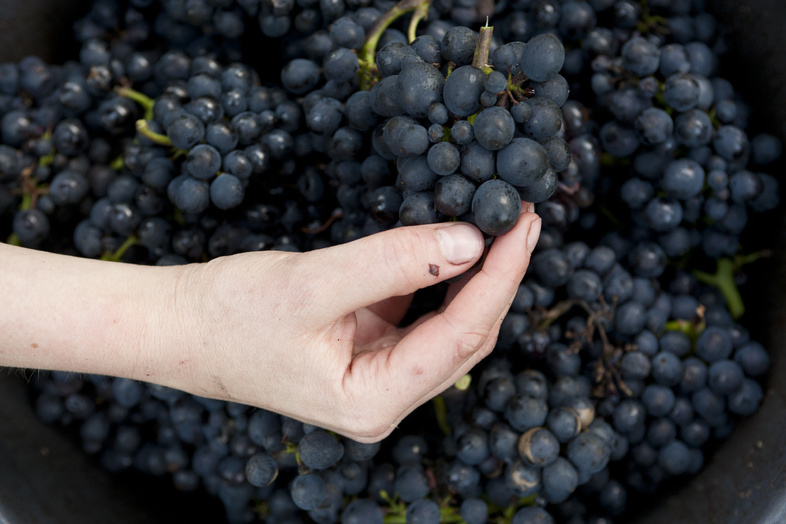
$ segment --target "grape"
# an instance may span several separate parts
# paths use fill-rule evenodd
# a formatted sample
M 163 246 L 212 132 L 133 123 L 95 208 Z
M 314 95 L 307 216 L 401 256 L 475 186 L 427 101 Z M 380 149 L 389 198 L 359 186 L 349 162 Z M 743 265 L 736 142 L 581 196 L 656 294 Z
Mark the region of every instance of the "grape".
M 474 123 L 474 131 L 475 137 L 479 144 L 488 150 L 495 151 L 502 149 L 509 144 L 513 137 L 515 128 L 515 124 L 513 118 L 507 110 L 497 106 L 493 106 L 482 110 L 478 113 Z
M 458 168 L 461 161 L 461 157 L 458 148 L 449 142 L 442 142 L 434 145 L 428 150 L 427 159 L 429 168 L 436 173 L 443 176 L 453 174 Z
M 523 49 L 521 55 L 521 69 L 524 74 L 536 82 L 543 82 L 548 80 L 554 75 L 558 73 L 562 67 L 565 59 L 565 51 L 563 46 L 559 39 L 552 34 L 546 33 L 535 37 L 529 40 Z
M 233 175 L 229 174 L 223 174 L 214 179 L 210 184 L 210 199 L 213 204 L 220 209 L 230 209 L 236 207 L 243 201 L 244 195 L 244 190 L 241 181 Z
M 510 144 L 498 152 L 496 161 L 497 171 L 501 179 L 517 187 L 524 187 L 532 185 L 542 177 L 548 168 L 548 154 L 542 146 L 533 140 L 521 137 L 513 139 Z
M 484 80 L 485 76 L 482 71 L 469 65 L 463 65 L 453 71 L 445 81 L 443 92 L 443 102 L 450 112 L 462 117 L 467 117 L 475 113 L 481 109 L 480 96 L 484 89 Z
M 459 66 L 464 66 L 472 62 L 478 36 L 476 32 L 466 27 L 458 26 L 448 29 L 442 39 L 441 46 L 441 55 L 444 60 L 453 62 Z
M 379 505 L 371 499 L 356 499 L 349 503 L 342 512 L 341 521 L 344 524 L 383 524 L 383 514 Z
M 552 463 L 558 458 L 560 449 L 559 442 L 555 436 L 548 429 L 542 428 L 532 428 L 522 435 L 519 441 L 518 446 L 519 455 L 530 464 L 536 467 L 545 467 Z
M 549 503 L 560 503 L 565 501 L 571 495 L 578 485 L 578 473 L 571 463 L 566 459 L 562 457 L 557 457 L 555 461 L 545 467 L 542 474 L 543 488 L 543 494 Z
M 471 208 L 475 223 L 484 233 L 496 236 L 503 234 L 511 229 L 518 219 L 521 208 L 521 201 L 514 187 L 501 179 L 486 181 L 478 187 L 472 199 Z
M 523 128 L 525 134 L 538 141 L 543 140 L 556 135 L 562 125 L 562 116 L 558 105 L 553 101 L 548 98 L 535 96 L 529 100 L 528 105 L 530 109 L 530 115 L 524 123 Z
M 411 61 L 406 63 L 397 77 L 396 85 L 399 98 L 398 103 L 411 116 L 419 118 L 426 117 L 432 104 L 442 102 L 442 94 L 445 84 L 445 80 L 439 70 L 427 63 Z
M 441 221 L 441 215 L 435 206 L 434 194 L 426 191 L 419 191 L 411 194 L 404 199 L 399 210 L 399 219 L 403 225 L 413 225 L 435 223 Z
M 678 111 L 684 112 L 694 108 L 698 103 L 700 94 L 698 81 L 692 74 L 674 74 L 667 78 L 664 89 L 664 101 Z
M 269 485 L 275 480 L 278 474 L 278 466 L 274 459 L 266 453 L 258 453 L 249 458 L 245 467 L 245 476 L 249 483 L 254 486 L 261 487 Z
M 293 501 L 298 508 L 305 510 L 317 509 L 325 498 L 327 490 L 324 480 L 318 475 L 314 473 L 303 474 L 296 476 L 291 485 L 290 490 Z
M 475 185 L 462 175 L 449 175 L 439 180 L 434 187 L 434 203 L 436 210 L 446 216 L 461 216 L 471 211 L 473 200 L 476 189 Z
M 204 124 L 195 116 L 188 113 L 182 113 L 171 119 L 167 126 L 167 135 L 172 142 L 173 146 L 179 149 L 189 150 L 204 139 L 205 131 Z
M 622 54 L 623 66 L 635 75 L 643 77 L 653 74 L 658 70 L 661 60 L 661 52 L 655 44 L 648 40 L 642 37 L 634 37 L 627 41 L 622 47 Z

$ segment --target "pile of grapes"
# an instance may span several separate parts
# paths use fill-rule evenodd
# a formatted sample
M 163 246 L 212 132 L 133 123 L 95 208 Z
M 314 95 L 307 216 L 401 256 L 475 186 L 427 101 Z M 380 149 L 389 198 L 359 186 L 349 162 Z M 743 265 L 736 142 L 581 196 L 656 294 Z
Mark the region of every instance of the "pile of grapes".
M 778 138 L 749 129 L 750 107 L 720 71 L 726 45 L 722 28 L 699 0 L 245 0 L 97 0 L 73 29 L 81 48 L 75 60 L 54 66 L 34 57 L 0 65 L 0 236 L 9 243 L 86 257 L 142 264 L 185 264 L 245 251 L 274 250 L 304 251 L 334 245 L 390 228 L 449 220 L 471 221 L 492 239 L 513 227 L 522 201 L 535 202 L 544 227 L 531 266 L 503 323 L 495 352 L 453 387 L 422 407 L 381 444 L 362 444 L 278 414 L 125 379 L 57 373 L 37 375 L 33 381 L 36 413 L 46 422 L 76 429 L 84 448 L 111 471 L 135 470 L 170 478 L 177 490 L 203 490 L 221 499 L 229 523 L 550 523 L 595 524 L 626 521 L 636 500 L 701 469 L 707 452 L 759 407 L 769 355 L 740 322 L 745 308 L 736 284 L 748 264 L 765 254 L 749 234 L 779 203 L 778 182 L 770 173 L 782 152 Z

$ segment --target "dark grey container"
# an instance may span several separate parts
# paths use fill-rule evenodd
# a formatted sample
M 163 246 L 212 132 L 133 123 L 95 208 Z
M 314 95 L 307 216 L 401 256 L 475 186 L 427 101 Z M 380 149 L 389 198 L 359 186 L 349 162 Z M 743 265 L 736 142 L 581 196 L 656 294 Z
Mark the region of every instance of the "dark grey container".
M 699 475 L 642 508 L 636 524 L 779 524 L 786 523 L 786 353 L 786 305 L 780 291 L 786 289 L 786 213 L 782 208 L 769 231 L 774 256 L 761 263 L 744 296 L 750 311 L 744 320 L 754 337 L 771 351 L 772 367 L 767 378 L 764 403 L 757 414 L 742 423 L 709 459 Z M 164 482 L 125 475 L 113 475 L 99 468 L 73 441 L 56 428 L 44 426 L 33 415 L 21 376 L 10 371 L 0 378 L 0 524 L 111 522 L 125 524 L 219 521 L 221 517 L 220 505 L 208 497 L 179 495 Z M 707 5 L 732 31 L 728 38 L 732 44 L 731 61 L 734 83 L 752 103 L 767 130 L 786 140 L 786 3 L 779 0 L 707 0 Z M 88 2 L 53 0 L 0 0 L 0 62 L 14 61 L 33 53 L 49 61 L 62 61 L 64 50 L 70 49 L 71 22 L 82 13 Z

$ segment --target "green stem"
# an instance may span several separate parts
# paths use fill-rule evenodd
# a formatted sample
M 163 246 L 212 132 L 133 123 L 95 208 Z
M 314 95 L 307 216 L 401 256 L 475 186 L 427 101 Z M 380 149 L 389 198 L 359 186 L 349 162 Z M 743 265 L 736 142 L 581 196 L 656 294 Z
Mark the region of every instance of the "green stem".
M 124 160 L 122 155 L 123 154 L 119 155 L 110 163 L 109 167 L 115 171 L 120 171 L 123 169 L 124 165 Z
M 450 436 L 452 432 L 452 429 L 448 421 L 447 412 L 447 406 L 444 397 L 440 395 L 438 395 L 432 399 L 434 407 L 436 421 L 440 429 L 445 436 Z
M 454 385 L 458 390 L 463 391 L 467 390 L 471 384 L 472 378 L 470 374 L 466 374 L 457 381 Z
M 22 197 L 22 201 L 18 209 L 22 211 L 28 210 L 32 208 L 33 200 L 33 195 L 29 192 L 25 192 Z
M 19 247 L 20 245 L 21 247 L 21 241 L 17 234 L 15 233 L 11 233 L 7 239 L 6 242 L 7 244 Z
M 43 167 L 53 164 L 56 154 L 56 150 L 52 144 L 50 152 L 45 155 L 41 156 L 38 160 L 38 165 Z M 51 132 L 47 131 L 42 137 L 42 138 L 47 140 L 51 139 Z
M 115 90 L 117 94 L 130 99 L 141 105 L 145 111 L 145 120 L 153 120 L 153 111 L 155 100 L 142 93 L 127 87 L 116 87 Z
M 135 235 L 130 235 L 116 251 L 106 253 L 101 256 L 101 260 L 108 261 L 116 262 L 120 262 L 122 258 L 127 251 L 130 247 L 137 243 L 137 239 Z
M 430 1 L 428 1 L 419 4 L 415 10 L 409 24 L 407 36 L 408 36 L 408 42 L 411 44 L 417 37 L 416 33 L 418 24 L 423 20 L 427 18 Z
M 678 319 L 679 320 L 672 320 L 665 323 L 664 330 L 667 331 L 679 331 L 685 334 L 691 341 L 692 346 L 695 346 L 695 343 L 700 335 L 704 330 L 706 325 L 702 318 L 700 321 L 696 322 Z
M 136 129 L 139 134 L 147 138 L 157 144 L 165 146 L 173 146 L 171 140 L 165 135 L 154 132 L 149 127 L 148 121 L 144 119 L 141 119 L 136 121 Z
M 380 76 L 375 64 L 376 48 L 383 33 L 392 23 L 403 15 L 410 12 L 415 11 L 416 25 L 427 13 L 430 0 L 402 0 L 377 20 L 368 33 L 364 44 L 358 52 L 360 68 L 359 72 L 361 83 L 361 89 L 368 90 L 378 81 Z M 414 34 L 414 29 L 410 23 L 410 32 Z
M 730 313 L 735 320 L 740 317 L 745 313 L 745 308 L 738 288 L 734 280 L 734 275 L 739 266 L 735 262 L 728 258 L 718 259 L 716 272 L 713 274 L 706 273 L 702 271 L 694 270 L 694 274 L 698 280 L 707 284 L 718 288 L 726 301 Z
M 488 60 L 493 31 L 493 26 L 488 26 L 488 19 L 487 17 L 486 25 L 480 29 L 476 46 L 471 66 L 485 71 L 488 67 Z
M 440 524 L 452 523 L 461 524 L 466 524 L 466 521 L 462 518 L 460 514 L 456 513 L 456 509 L 449 507 L 441 507 L 440 510 Z

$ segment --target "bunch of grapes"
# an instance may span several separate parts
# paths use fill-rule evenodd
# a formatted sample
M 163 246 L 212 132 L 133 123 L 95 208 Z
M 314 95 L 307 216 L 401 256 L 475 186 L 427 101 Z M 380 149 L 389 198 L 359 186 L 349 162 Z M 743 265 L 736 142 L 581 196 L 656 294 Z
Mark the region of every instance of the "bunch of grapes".
M 627 521 L 641 497 L 652 497 L 665 482 L 699 472 L 708 449 L 759 408 L 770 354 L 746 329 L 738 283 L 747 266 L 762 256 L 750 232 L 779 205 L 778 181 L 772 174 L 782 150 L 776 136 L 749 131 L 750 107 L 718 69 L 724 46 L 718 23 L 699 0 L 550 0 L 498 3 L 470 0 L 413 1 L 98 0 L 74 28 L 81 50 L 76 60 L 52 66 L 35 57 L 0 65 L 0 233 L 10 243 L 70 254 L 143 264 L 185 264 L 240 252 L 272 249 L 302 251 L 338 244 L 394 227 L 453 220 L 475 223 L 491 241 L 514 226 L 522 201 L 535 202 L 544 226 L 528 272 L 502 325 L 494 355 L 403 423 L 401 428 L 381 444 L 362 444 L 278 414 L 120 378 L 53 373 L 35 378 L 35 409 L 44 422 L 77 427 L 84 448 L 110 470 L 170 476 L 179 491 L 203 490 L 221 500 L 228 522 L 304 523 L 461 522 L 601 524 Z

